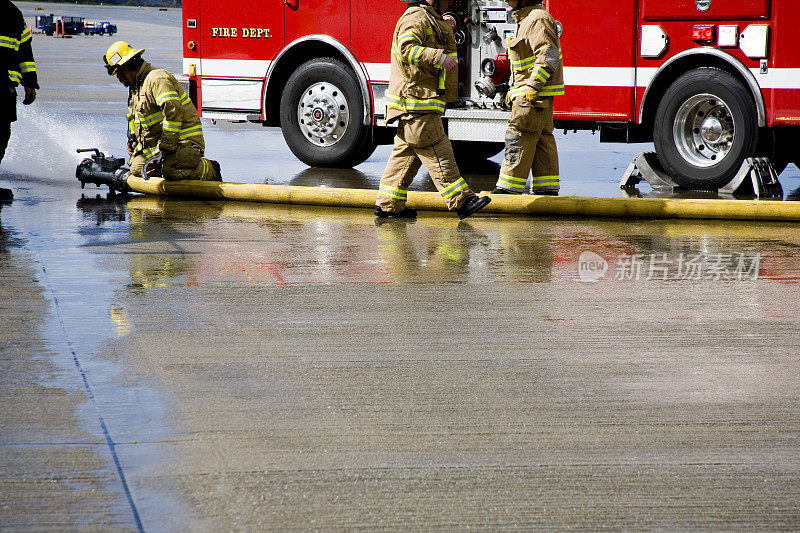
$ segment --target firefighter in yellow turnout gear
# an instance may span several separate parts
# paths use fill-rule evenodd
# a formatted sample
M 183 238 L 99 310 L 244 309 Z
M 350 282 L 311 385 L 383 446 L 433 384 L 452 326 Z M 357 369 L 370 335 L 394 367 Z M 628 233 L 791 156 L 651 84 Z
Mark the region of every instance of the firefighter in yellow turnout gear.
M 553 133 L 553 111 L 554 97 L 564 94 L 563 65 L 560 44 L 555 21 L 542 5 L 540 0 L 506 0 L 512 10 L 512 15 L 517 23 L 517 32 L 508 42 L 508 51 L 512 69 L 512 79 L 507 99 L 511 106 L 512 112 L 505 138 L 505 154 L 494 193 L 525 193 L 529 174 L 531 174 L 531 194 L 559 194 L 559 170 L 557 149 Z
M 161 176 L 168 180 L 192 179 L 221 181 L 219 162 L 203 158 L 205 146 L 200 118 L 192 102 L 172 74 L 163 69 L 156 69 L 141 58 L 144 49 L 134 49 L 127 42 L 119 41 L 109 47 L 104 57 L 105 65 L 110 75 L 116 75 L 120 82 L 129 89 L 128 110 L 128 151 L 131 156 L 130 163 L 132 176 L 141 176 L 144 163 L 153 156 L 161 155 Z
M 415 217 L 417 211 L 405 207 L 408 187 L 423 163 L 448 208 L 455 211 L 463 219 L 481 209 L 491 200 L 487 197 L 478 197 L 469 187 L 459 172 L 451 144 L 445 133 L 441 117 L 445 110 L 446 102 L 456 101 L 458 77 L 455 40 L 452 27 L 434 7 L 436 0 L 411 0 L 396 26 L 392 44 L 390 81 L 387 96 L 387 123 L 397 121 L 398 129 L 394 147 L 381 180 L 375 210 L 376 217 Z

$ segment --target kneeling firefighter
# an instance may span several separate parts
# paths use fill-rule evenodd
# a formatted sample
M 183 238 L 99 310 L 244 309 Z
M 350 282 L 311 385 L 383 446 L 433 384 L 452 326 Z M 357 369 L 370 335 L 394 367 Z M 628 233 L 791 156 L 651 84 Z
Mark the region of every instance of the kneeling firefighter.
M 554 96 L 564 95 L 563 66 L 559 39 L 555 20 L 541 4 L 541 0 L 506 0 L 517 23 L 517 32 L 508 42 L 508 51 L 512 69 L 512 79 L 507 97 L 512 109 L 511 116 L 505 138 L 506 145 L 504 158 L 494 193 L 511 193 L 520 194 L 525 192 L 529 174 L 532 174 L 531 193 L 557 195 L 559 190 L 559 175 L 558 154 L 553 132 L 553 112 Z
M 219 162 L 203 158 L 205 146 L 200 118 L 195 107 L 173 75 L 163 69 L 155 68 L 141 58 L 144 49 L 135 49 L 125 42 L 119 41 L 110 46 L 103 58 L 109 75 L 115 75 L 122 84 L 129 89 L 128 106 L 128 150 L 132 175 L 139 177 L 146 162 L 155 156 L 161 155 L 161 176 L 168 180 L 192 179 L 222 181 Z
M 451 144 L 445 133 L 441 117 L 445 110 L 445 103 L 457 100 L 458 65 L 453 28 L 434 7 L 439 0 L 409 0 L 407 9 L 396 24 L 392 44 L 390 80 L 387 96 L 387 123 L 398 122 L 398 129 L 393 149 L 380 183 L 375 214 L 379 217 L 415 217 L 417 211 L 405 207 L 408 188 L 423 162 L 449 210 L 454 210 L 462 220 L 481 209 L 491 200 L 487 197 L 479 197 L 471 191 L 458 169 Z

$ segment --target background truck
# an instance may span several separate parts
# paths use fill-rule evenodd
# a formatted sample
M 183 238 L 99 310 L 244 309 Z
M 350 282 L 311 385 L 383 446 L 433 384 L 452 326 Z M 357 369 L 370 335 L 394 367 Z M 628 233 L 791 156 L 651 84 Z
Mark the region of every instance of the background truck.
M 113 34 L 117 32 L 117 26 L 107 21 L 98 22 L 92 21 L 85 22 L 83 31 L 84 35 L 106 35 L 113 36 Z
M 35 15 L 34 31 L 38 33 L 45 33 L 46 29 L 53 24 L 54 19 L 55 15 L 51 13 L 52 14 L 46 15 Z
M 558 23 L 563 53 L 566 94 L 556 98 L 556 128 L 600 130 L 600 142 L 654 142 L 659 161 L 676 182 L 691 188 L 715 188 L 731 179 L 747 156 L 770 156 L 779 172 L 790 162 L 800 162 L 800 66 L 795 33 L 800 24 L 800 3 L 793 0 L 620 0 L 616 2 L 545 2 Z M 347 167 L 363 162 L 379 143 L 391 143 L 392 131 L 384 122 L 392 32 L 407 4 L 396 0 L 377 5 L 367 0 L 286 0 L 282 3 L 259 4 L 246 0 L 183 0 L 184 69 L 192 97 L 203 117 L 247 121 L 281 127 L 292 152 L 308 165 Z M 509 73 L 505 42 L 516 30 L 505 3 L 498 0 L 455 0 L 446 8 L 457 21 L 461 105 L 448 108 L 443 118 L 456 151 L 490 156 L 501 149 L 509 113 L 504 102 Z
M 37 16 L 37 29 L 39 26 L 39 19 L 42 18 L 42 26 L 41 31 L 49 36 L 59 33 L 63 35 L 77 35 L 84 32 L 84 18 L 73 16 L 56 16 L 52 15 L 46 16 Z

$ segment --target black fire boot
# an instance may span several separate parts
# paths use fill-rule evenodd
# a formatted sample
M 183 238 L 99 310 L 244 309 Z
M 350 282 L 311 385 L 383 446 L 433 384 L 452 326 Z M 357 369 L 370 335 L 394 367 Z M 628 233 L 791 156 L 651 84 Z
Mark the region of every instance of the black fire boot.
M 223 181 L 222 179 L 220 163 L 218 161 L 214 160 L 209 160 L 213 167 L 215 171 L 215 177 L 210 181 Z
M 480 197 L 475 195 L 468 198 L 461 207 L 456 210 L 459 218 L 463 220 L 486 206 L 492 200 L 487 196 Z

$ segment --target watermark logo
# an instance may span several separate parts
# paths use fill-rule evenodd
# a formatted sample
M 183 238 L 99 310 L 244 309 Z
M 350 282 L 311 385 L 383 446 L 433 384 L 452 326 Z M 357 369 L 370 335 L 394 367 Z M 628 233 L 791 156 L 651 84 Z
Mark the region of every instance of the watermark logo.
M 654 280 L 698 280 L 735 281 L 758 280 L 761 268 L 761 255 L 758 253 L 750 255 L 742 253 L 708 253 L 686 254 L 682 253 L 672 257 L 665 253 L 634 255 L 624 254 L 607 260 L 595 252 L 585 251 L 580 254 L 578 262 L 578 275 L 581 282 L 595 282 L 604 278 L 608 272 L 610 279 L 617 280 L 645 281 Z
M 585 251 L 580 254 L 578 262 L 578 274 L 581 281 L 586 282 L 594 282 L 602 279 L 605 275 L 609 268 L 608 262 L 600 255 L 591 251 Z

